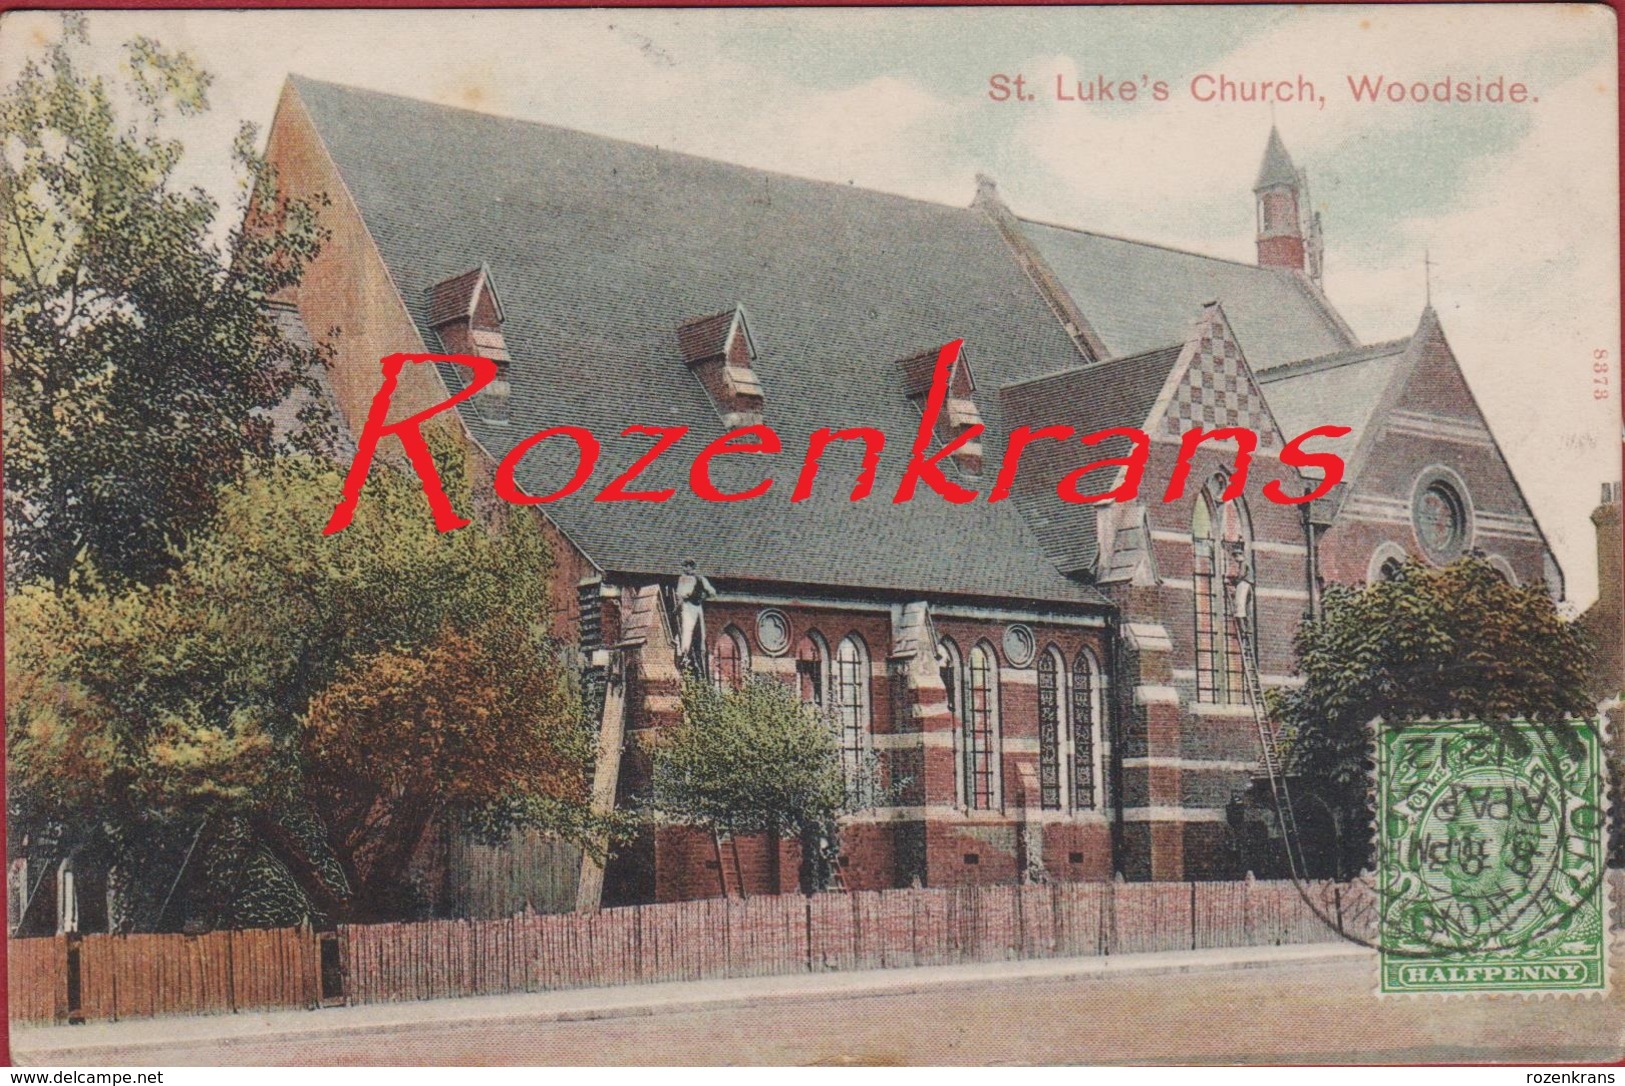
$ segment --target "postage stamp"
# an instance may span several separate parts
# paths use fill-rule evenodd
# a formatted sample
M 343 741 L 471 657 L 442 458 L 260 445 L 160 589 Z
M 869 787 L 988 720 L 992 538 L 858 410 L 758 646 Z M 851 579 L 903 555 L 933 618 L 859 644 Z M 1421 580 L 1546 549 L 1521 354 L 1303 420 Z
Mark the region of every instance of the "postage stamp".
M 1592 723 L 1565 725 L 1560 739 L 1528 721 L 1495 730 L 1479 722 L 1417 723 L 1380 729 L 1378 766 L 1381 987 L 1382 993 L 1585 992 L 1604 990 L 1608 982 L 1605 926 L 1604 833 L 1598 735 Z

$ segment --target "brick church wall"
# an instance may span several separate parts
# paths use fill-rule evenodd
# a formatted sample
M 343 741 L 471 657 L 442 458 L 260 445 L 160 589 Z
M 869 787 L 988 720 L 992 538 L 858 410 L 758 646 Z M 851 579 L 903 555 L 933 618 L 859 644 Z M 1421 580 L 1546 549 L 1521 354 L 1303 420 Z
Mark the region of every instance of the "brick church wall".
M 1201 446 L 1194 457 L 1184 496 L 1168 503 L 1150 493 L 1144 507 L 1151 534 L 1151 570 L 1157 583 L 1123 583 L 1102 587 L 1121 608 L 1129 648 L 1124 655 L 1134 689 L 1122 717 L 1123 870 L 1130 879 L 1228 878 L 1239 873 L 1224 810 L 1229 800 L 1249 787 L 1261 755 L 1252 709 L 1239 697 L 1226 704 L 1198 701 L 1196 677 L 1196 620 L 1192 518 L 1203 484 L 1217 472 L 1234 468 L 1234 448 Z M 1256 615 L 1255 634 L 1260 676 L 1267 685 L 1287 680 L 1293 664 L 1292 636 L 1309 610 L 1306 529 L 1299 507 L 1274 504 L 1261 496 L 1263 482 L 1289 475 L 1269 449 L 1255 451 L 1243 500 L 1251 530 Z M 1154 442 L 1147 479 L 1167 479 L 1174 466 L 1178 445 Z
M 1496 446 L 1451 351 L 1435 323 L 1419 329 L 1415 370 L 1387 407 L 1368 454 L 1341 505 L 1335 522 L 1318 545 L 1321 571 L 1324 581 L 1349 584 L 1365 582 L 1377 550 L 1387 544 L 1418 560 L 1426 558 L 1413 528 L 1412 500 L 1420 478 L 1432 468 L 1448 468 L 1464 484 L 1475 530 L 1466 545 L 1507 562 L 1522 585 L 1546 578 L 1548 550 L 1511 472 Z
M 779 655 L 764 650 L 755 625 L 764 601 L 727 597 L 706 604 L 706 645 L 713 654 L 721 637 L 736 633 L 748 646 L 751 671 L 796 683 L 797 645 L 810 630 L 820 634 L 833 659 L 843 638 L 857 634 L 868 652 L 871 737 L 886 805 L 849 816 L 840 826 L 840 885 L 851 890 L 1012 882 L 1032 867 L 1054 880 L 1109 877 L 1112 867 L 1111 836 L 1105 815 L 1107 796 L 1097 796 L 1096 810 L 1077 813 L 1043 809 L 1036 787 L 1038 758 L 1037 685 L 1035 666 L 1011 667 L 1002 645 L 1007 622 L 936 615 L 936 634 L 953 639 L 966 654 L 978 641 L 991 645 L 998 661 L 1003 805 L 995 811 L 965 811 L 957 778 L 956 722 L 949 716 L 935 661 L 889 658 L 899 636 L 890 604 L 850 602 L 841 606 L 771 603 L 791 623 L 790 646 Z M 800 861 L 799 841 L 782 840 L 776 880 L 767 844 L 760 835 L 724 839 L 719 870 L 716 844 L 705 831 L 667 826 L 626 850 L 621 862 L 623 892 L 639 884 L 651 900 L 668 901 L 738 892 L 757 894 L 796 890 Z M 1038 653 L 1055 646 L 1069 665 L 1085 646 L 1102 662 L 1109 659 L 1104 625 L 1044 624 L 1035 620 L 1023 623 L 1033 630 Z M 638 697 L 631 729 L 644 736 L 678 720 L 674 684 L 663 680 L 657 694 Z M 623 791 L 629 798 L 647 785 L 647 761 L 630 757 L 623 770 Z M 623 870 L 638 863 L 652 867 L 652 880 L 644 881 Z M 906 689 L 894 683 L 894 668 L 910 675 Z

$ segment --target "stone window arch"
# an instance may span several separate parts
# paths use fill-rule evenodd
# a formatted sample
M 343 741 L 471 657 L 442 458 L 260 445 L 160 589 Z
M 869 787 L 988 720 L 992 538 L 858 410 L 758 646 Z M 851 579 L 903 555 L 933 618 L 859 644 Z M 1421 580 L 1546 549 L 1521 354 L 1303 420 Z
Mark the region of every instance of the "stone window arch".
M 1366 582 L 1370 584 L 1397 579 L 1400 570 L 1409 558 L 1408 552 L 1400 544 L 1390 541 L 1385 541 L 1376 547 L 1368 564 Z
M 744 635 L 737 627 L 730 625 L 724 628 L 713 651 L 712 678 L 719 687 L 736 690 L 742 687 L 751 668 L 749 647 Z
M 1446 465 L 1436 464 L 1423 470 L 1418 476 L 1413 488 L 1411 503 L 1412 532 L 1422 555 L 1431 563 L 1438 566 L 1449 565 L 1472 548 L 1475 536 L 1474 507 L 1466 483 L 1458 473 Z
M 827 642 L 817 630 L 809 630 L 798 640 L 796 662 L 797 684 L 801 701 L 820 710 L 830 705 L 830 653 Z

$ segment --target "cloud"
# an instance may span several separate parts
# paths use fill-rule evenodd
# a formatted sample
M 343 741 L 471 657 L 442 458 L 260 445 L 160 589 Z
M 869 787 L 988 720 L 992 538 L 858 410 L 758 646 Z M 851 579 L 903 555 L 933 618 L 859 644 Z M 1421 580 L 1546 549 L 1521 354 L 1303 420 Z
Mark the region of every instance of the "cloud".
M 1043 214 L 1109 232 L 1143 232 L 1148 221 L 1155 222 L 1164 242 L 1203 248 L 1239 259 L 1252 259 L 1251 186 L 1269 124 L 1277 120 L 1300 167 L 1343 155 L 1380 156 L 1399 131 L 1436 119 L 1423 108 L 1355 105 L 1348 101 L 1344 81 L 1349 74 L 1384 74 L 1401 79 L 1505 73 L 1515 79 L 1540 61 L 1597 44 L 1600 17 L 1510 6 L 1503 8 L 1311 8 L 1286 19 L 1215 61 L 1195 67 L 1172 58 L 1148 73 L 1171 84 L 1167 103 L 1140 102 L 1132 107 L 1048 102 L 1056 74 L 1066 80 L 1135 77 L 1137 72 L 1100 71 L 1069 54 L 1036 54 L 1020 69 L 1041 79 L 1041 100 L 1023 108 L 1013 139 L 1018 156 L 1042 169 L 1022 196 Z M 1190 80 L 1200 72 L 1246 80 L 1309 80 L 1328 104 L 1201 103 L 1190 99 Z M 1459 143 L 1447 159 L 1471 148 Z
M 1292 18 L 1200 69 L 1238 79 L 1309 77 L 1329 100 L 1326 108 L 1282 104 L 1274 112 L 1297 164 L 1326 179 L 1326 162 L 1338 163 L 1338 185 L 1327 218 L 1327 290 L 1335 303 L 1367 341 L 1410 333 L 1424 302 L 1423 252 L 1431 254 L 1433 300 L 1476 395 L 1566 571 L 1571 598 L 1584 602 L 1595 594 L 1594 540 L 1586 515 L 1597 500 L 1599 482 L 1618 478 L 1619 370 L 1616 359 L 1609 400 L 1593 399 L 1592 351 L 1619 343 L 1616 71 L 1599 42 L 1613 38 L 1610 17 L 1599 8 L 1511 7 L 1461 9 L 1314 9 Z M 1252 183 L 1271 118 L 1267 106 L 1205 105 L 1182 100 L 1193 67 L 1163 74 L 1174 85 L 1170 102 L 1130 108 L 1046 103 L 1026 107 L 1013 133 L 1011 159 L 1037 168 L 1000 186 L 1021 213 L 1247 261 L 1254 259 Z M 1351 72 L 1414 79 L 1495 77 L 1530 80 L 1541 101 L 1524 107 L 1354 105 L 1340 83 Z M 1086 80 L 1098 73 L 1067 54 L 1038 54 L 1021 70 Z M 1354 188 L 1375 183 L 1376 174 L 1394 190 L 1364 200 L 1376 212 L 1360 222 L 1339 221 L 1334 208 L 1356 204 Z M 1406 172 L 1386 161 L 1406 142 L 1423 156 Z M 1494 126 L 1496 108 L 1519 110 L 1512 122 Z M 1578 56 L 1607 57 L 1580 68 Z

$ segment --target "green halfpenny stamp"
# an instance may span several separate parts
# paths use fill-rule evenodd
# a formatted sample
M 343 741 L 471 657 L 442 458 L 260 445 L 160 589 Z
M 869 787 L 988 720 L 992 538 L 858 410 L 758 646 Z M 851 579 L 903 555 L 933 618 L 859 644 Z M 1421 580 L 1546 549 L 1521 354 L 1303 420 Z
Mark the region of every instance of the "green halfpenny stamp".
M 1382 994 L 1603 991 L 1607 986 L 1604 899 L 1605 818 L 1602 807 L 1600 744 L 1595 723 L 1568 724 L 1577 743 L 1563 743 L 1532 723 L 1514 722 L 1515 737 L 1473 721 L 1381 724 L 1378 734 L 1377 807 L 1379 817 L 1378 878 Z

